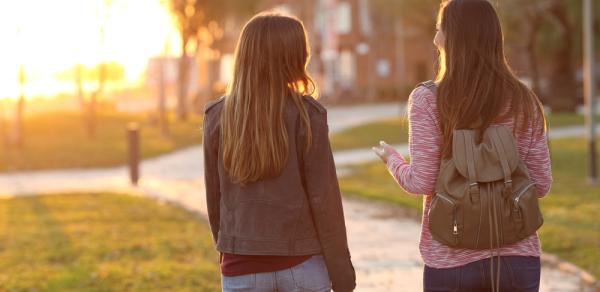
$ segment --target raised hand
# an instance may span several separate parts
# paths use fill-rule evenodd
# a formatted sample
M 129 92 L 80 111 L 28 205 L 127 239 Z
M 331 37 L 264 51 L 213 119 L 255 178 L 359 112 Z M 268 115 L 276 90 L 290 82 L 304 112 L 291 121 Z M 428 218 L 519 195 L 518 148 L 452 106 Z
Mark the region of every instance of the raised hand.
M 380 145 L 378 148 L 377 146 L 373 147 L 372 148 L 375 154 L 381 158 L 383 162 L 387 163 L 388 159 L 392 154 L 396 153 L 396 150 L 391 146 L 384 141 L 380 141 Z

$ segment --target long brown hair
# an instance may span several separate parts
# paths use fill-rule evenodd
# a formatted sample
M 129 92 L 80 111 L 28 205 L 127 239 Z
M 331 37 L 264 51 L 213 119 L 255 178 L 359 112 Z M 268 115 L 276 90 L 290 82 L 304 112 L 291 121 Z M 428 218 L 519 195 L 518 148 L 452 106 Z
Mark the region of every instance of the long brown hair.
M 303 95 L 312 95 L 316 89 L 313 81 L 306 70 L 310 55 L 306 32 L 301 21 L 293 17 L 274 12 L 257 14 L 245 25 L 237 44 L 232 82 L 228 88 L 221 118 L 221 134 L 223 145 L 223 156 L 225 169 L 236 183 L 246 184 L 278 175 L 287 164 L 289 143 L 284 118 L 285 103 L 290 99 L 299 110 L 301 118 L 308 134 L 307 149 L 311 142 L 311 131 L 310 122 Z
M 476 129 L 481 137 L 486 128 L 496 121 L 513 117 L 515 122 L 515 130 L 526 130 L 537 114 L 545 121 L 542 105 L 536 95 L 517 79 L 507 62 L 504 53 L 503 35 L 498 16 L 492 4 L 485 0 L 451 0 L 442 2 L 438 17 L 438 24 L 445 36 L 444 47 L 440 49 L 439 68 L 436 80 L 439 84 L 437 98 L 443 142 L 442 151 L 443 157 L 451 157 L 452 134 L 454 129 Z M 545 131 L 545 122 L 540 129 Z

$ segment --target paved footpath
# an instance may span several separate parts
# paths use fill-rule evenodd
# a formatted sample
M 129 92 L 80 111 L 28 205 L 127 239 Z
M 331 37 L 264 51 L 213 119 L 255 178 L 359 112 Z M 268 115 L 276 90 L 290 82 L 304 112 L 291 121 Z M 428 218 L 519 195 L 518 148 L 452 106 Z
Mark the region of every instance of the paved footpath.
M 127 180 L 127 169 L 123 167 L 104 169 L 82 170 L 48 171 L 6 174 L 0 175 L 0 197 L 78 191 L 125 191 L 154 197 L 160 200 L 171 202 L 206 216 L 203 176 L 202 146 L 196 146 L 159 157 L 143 161 L 141 167 L 142 180 L 137 188 L 130 187 Z M 423 264 L 418 251 L 418 240 L 420 232 L 420 223 L 402 213 L 403 209 L 376 202 L 345 198 L 344 207 L 347 223 L 350 248 L 358 277 L 358 286 L 356 291 L 422 291 L 422 272 Z M 397 115 L 403 107 L 395 104 L 373 106 L 337 108 L 329 110 L 330 128 L 333 133 L 358 124 L 378 119 Z M 542 273 L 542 291 L 581 291 L 579 280 L 574 274 L 544 265 Z M 335 163 L 340 167 L 350 164 L 376 160 L 370 149 L 335 152 Z M 581 135 L 580 128 L 575 127 L 568 130 L 553 131 L 552 136 L 564 137 Z M 407 145 L 397 145 L 397 149 L 405 153 Z M 361 117 L 359 123 L 355 120 L 357 116 Z

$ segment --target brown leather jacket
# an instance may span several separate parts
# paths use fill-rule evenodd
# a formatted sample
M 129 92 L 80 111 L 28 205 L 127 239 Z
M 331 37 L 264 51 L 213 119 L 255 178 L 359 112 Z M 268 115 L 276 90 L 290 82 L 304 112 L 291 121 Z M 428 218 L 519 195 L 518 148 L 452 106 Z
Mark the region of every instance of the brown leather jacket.
M 302 124 L 299 112 L 293 102 L 288 102 L 284 116 L 289 142 L 289 157 L 286 166 L 278 177 L 261 180 L 244 186 L 233 183 L 224 168 L 222 156 L 219 121 L 223 104 L 222 98 L 206 106 L 204 121 L 204 147 L 205 183 L 210 226 L 219 251 L 228 253 L 252 255 L 307 255 L 323 253 L 334 291 L 352 291 L 355 286 L 355 272 L 351 262 L 347 241 L 346 230 L 341 199 L 334 162 L 328 136 L 327 113 L 324 107 L 311 97 L 304 97 L 312 127 L 312 145 L 306 152 L 306 129 Z

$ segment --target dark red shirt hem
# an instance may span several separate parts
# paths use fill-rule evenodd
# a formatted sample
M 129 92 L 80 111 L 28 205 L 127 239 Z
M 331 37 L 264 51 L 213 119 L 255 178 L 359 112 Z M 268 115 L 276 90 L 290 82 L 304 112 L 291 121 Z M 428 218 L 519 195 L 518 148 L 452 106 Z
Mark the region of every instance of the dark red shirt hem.
M 312 257 L 312 255 L 292 256 L 268 256 L 246 255 L 240 255 L 225 253 L 221 253 L 221 263 L 220 265 L 222 274 L 229 277 L 238 276 L 249 274 L 274 272 L 291 268 L 302 263 Z

